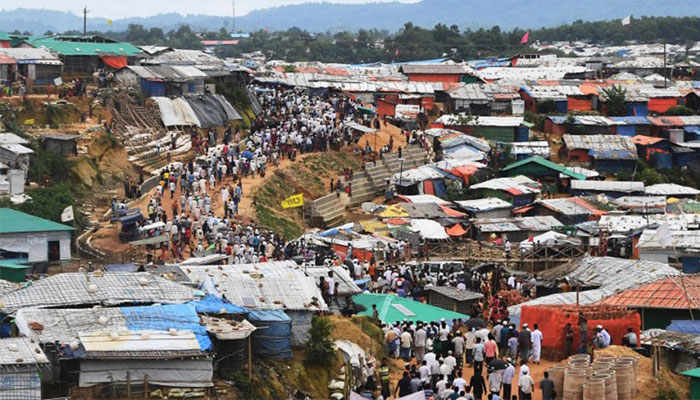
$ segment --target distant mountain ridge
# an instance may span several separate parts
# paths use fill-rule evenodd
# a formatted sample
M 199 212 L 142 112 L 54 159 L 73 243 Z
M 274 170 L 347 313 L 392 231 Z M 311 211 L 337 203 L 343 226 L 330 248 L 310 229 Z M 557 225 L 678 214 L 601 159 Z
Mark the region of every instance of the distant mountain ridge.
M 356 4 L 308 3 L 257 10 L 236 19 L 236 30 L 250 31 L 260 29 L 283 30 L 296 26 L 311 32 L 368 29 L 384 29 L 393 32 L 401 28 L 406 21 L 422 27 L 432 27 L 436 24 L 457 25 L 462 29 L 475 29 L 499 25 L 502 29 L 550 27 L 573 22 L 577 20 L 592 21 L 622 18 L 628 15 L 641 16 L 700 16 L 700 10 L 697 0 L 677 0 L 670 4 L 657 0 L 580 0 L 576 1 L 546 0 L 423 0 L 417 3 L 400 3 L 396 2 Z M 0 11 L 0 31 L 30 31 L 40 35 L 49 30 L 56 32 L 82 29 L 82 16 L 66 12 L 44 9 L 17 9 L 9 11 Z M 225 16 L 181 15 L 174 12 L 147 17 L 116 19 L 110 28 L 106 18 L 88 18 L 88 30 L 123 31 L 132 23 L 141 24 L 148 28 L 159 27 L 165 30 L 175 29 L 182 24 L 188 24 L 195 30 L 217 30 L 222 27 L 231 28 L 231 18 Z

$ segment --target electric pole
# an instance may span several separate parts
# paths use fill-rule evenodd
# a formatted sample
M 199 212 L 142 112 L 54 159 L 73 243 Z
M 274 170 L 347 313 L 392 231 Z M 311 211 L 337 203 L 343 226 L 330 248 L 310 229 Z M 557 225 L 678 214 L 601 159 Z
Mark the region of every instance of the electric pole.
M 83 19 L 83 35 L 86 36 L 87 32 L 87 15 L 89 11 L 88 11 L 87 7 L 84 7 L 83 14 L 84 14 Z

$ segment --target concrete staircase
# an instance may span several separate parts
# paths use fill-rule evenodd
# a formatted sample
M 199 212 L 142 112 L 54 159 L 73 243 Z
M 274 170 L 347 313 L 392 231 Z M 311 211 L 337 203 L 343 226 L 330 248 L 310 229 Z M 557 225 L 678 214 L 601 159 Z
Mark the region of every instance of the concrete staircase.
M 330 194 L 313 201 L 311 214 L 313 221 L 316 225 L 327 227 L 334 226 L 342 223 L 346 207 L 356 207 L 365 202 L 371 201 L 384 193 L 387 187 L 387 180 L 401 171 L 402 166 L 397 153 L 384 154 L 383 159 L 373 163 L 366 163 L 363 171 L 355 173 L 351 182 L 352 188 L 352 197 L 348 197 L 344 192 L 339 198 L 336 194 Z M 404 171 L 424 165 L 427 161 L 426 151 L 418 146 L 410 146 L 402 151 Z

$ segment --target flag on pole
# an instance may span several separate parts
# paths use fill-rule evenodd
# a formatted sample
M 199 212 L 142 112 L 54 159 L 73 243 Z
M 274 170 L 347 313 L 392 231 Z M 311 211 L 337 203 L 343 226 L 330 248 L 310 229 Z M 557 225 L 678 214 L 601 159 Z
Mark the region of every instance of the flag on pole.
M 478 57 L 482 56 L 481 55 L 481 51 L 478 51 L 477 56 Z
M 395 56 L 398 57 L 399 55 L 399 50 L 397 47 L 395 51 Z
M 665 222 L 660 224 L 656 231 L 654 236 L 654 240 L 660 244 L 662 248 L 666 248 L 672 244 L 673 240 L 669 227 L 667 222 Z
M 113 20 L 109 19 L 108 18 L 107 23 L 110 27 L 111 26 L 113 25 Z
M 286 209 L 288 208 L 292 208 L 299 207 L 304 205 L 304 202 L 303 193 L 295 195 L 289 197 L 282 202 L 282 208 Z
M 529 31 L 528 30 L 523 36 L 520 43 L 523 44 L 527 44 L 529 40 Z
M 630 15 L 626 17 L 621 21 L 622 26 L 625 26 L 630 24 L 631 22 L 631 15 Z
M 61 221 L 64 222 L 72 221 L 74 220 L 74 216 L 73 207 L 71 206 L 67 206 L 63 211 L 61 215 Z

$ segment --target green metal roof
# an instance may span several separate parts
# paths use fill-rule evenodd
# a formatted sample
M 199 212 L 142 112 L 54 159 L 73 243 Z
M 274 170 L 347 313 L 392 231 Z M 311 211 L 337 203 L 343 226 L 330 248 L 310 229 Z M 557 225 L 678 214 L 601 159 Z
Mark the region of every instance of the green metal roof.
M 687 376 L 695 378 L 700 378 L 700 368 L 696 368 L 686 371 L 682 372 L 681 375 Z
M 137 56 L 142 54 L 141 50 L 129 43 L 124 42 L 110 43 L 97 43 L 74 41 L 58 40 L 53 37 L 44 37 L 31 40 L 30 38 L 30 43 L 34 46 L 39 47 L 43 47 L 62 55 L 67 56 L 97 56 L 104 55 Z
M 394 295 L 390 294 L 379 294 L 361 293 L 352 297 L 355 302 L 364 306 L 368 309 L 358 314 L 372 317 L 372 305 L 376 304 L 380 320 L 386 323 L 392 323 L 405 320 L 412 321 L 422 321 L 429 322 L 438 321 L 442 318 L 448 320 L 460 318 L 464 320 L 468 320 L 470 316 L 463 314 L 454 312 Z M 401 310 L 408 311 L 405 313 Z
M 34 216 L 8 208 L 0 208 L 0 234 L 7 233 L 39 232 L 56 231 L 70 231 L 75 228 L 61 224 Z
M 0 32 L 0 40 L 5 41 L 10 41 L 12 39 L 8 33 L 6 32 Z
M 540 156 L 535 156 L 514 163 L 509 165 L 502 170 L 506 171 L 520 167 L 527 164 L 534 163 L 561 173 L 578 180 L 586 180 L 586 176 L 572 171 L 562 165 L 555 163 L 544 158 Z
M 26 265 L 22 265 L 6 262 L 2 262 L 0 259 L 0 268 L 15 269 L 26 269 L 31 267 Z

